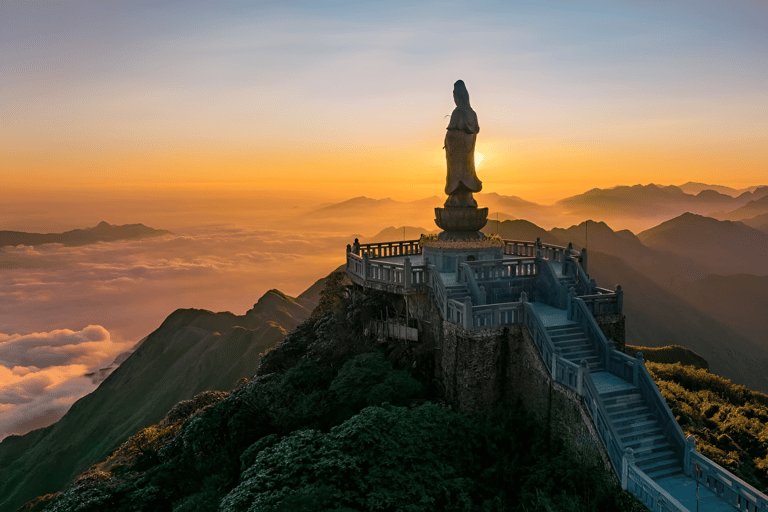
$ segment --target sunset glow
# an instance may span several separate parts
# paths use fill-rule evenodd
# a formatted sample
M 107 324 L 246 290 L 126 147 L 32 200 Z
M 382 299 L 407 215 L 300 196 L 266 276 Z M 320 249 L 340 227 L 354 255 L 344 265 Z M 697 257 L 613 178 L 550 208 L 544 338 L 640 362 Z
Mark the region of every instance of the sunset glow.
M 295 296 L 344 263 L 346 244 L 393 229 L 415 233 L 435 231 L 434 210 L 445 202 L 446 171 L 445 136 L 454 103 L 453 83 L 463 79 L 479 122 L 474 161 L 483 187 L 477 198 L 493 220 L 522 219 L 529 213 L 516 198 L 539 204 L 541 217 L 527 219 L 543 228 L 578 226 L 589 216 L 554 203 L 592 189 L 642 184 L 681 185 L 690 181 L 741 188 L 768 184 L 768 58 L 768 3 L 749 1 L 682 0 L 674 2 L 603 1 L 475 2 L 200 2 L 74 0 L 65 2 L 11 0 L 0 3 L 0 230 L 52 233 L 97 226 L 102 220 L 115 225 L 140 223 L 172 233 L 145 240 L 120 240 L 80 246 L 55 243 L 0 246 L 0 396 L 0 437 L 50 424 L 98 384 L 90 377 L 153 330 L 176 308 L 195 308 L 244 314 L 270 288 Z M 665 220 L 654 210 L 645 215 L 604 210 L 614 229 L 644 230 Z M 53 362 L 44 365 L 27 357 L 37 349 Z
M 452 111 L 451 84 L 460 77 L 467 83 L 481 126 L 477 147 L 494 140 L 493 158 L 482 163 L 484 186 L 503 194 L 528 193 L 529 199 L 547 202 L 592 188 L 637 183 L 677 183 L 703 179 L 737 187 L 757 183 L 766 175 L 768 144 L 764 79 L 768 72 L 765 56 L 767 11 L 761 3 L 737 1 L 725 13 L 716 2 L 683 2 L 673 5 L 637 2 L 572 4 L 552 2 L 522 6 L 478 4 L 467 19 L 457 7 L 438 10 L 420 3 L 338 5 L 320 10 L 310 3 L 243 6 L 224 8 L 205 3 L 181 10 L 174 3 L 135 3 L 91 9 L 86 1 L 40 9 L 20 2 L 3 16 L 2 73 L 3 121 L 0 125 L 3 189 L 57 188 L 140 189 L 216 184 L 228 189 L 287 187 L 381 197 L 399 189 L 378 186 L 408 178 L 413 186 L 398 192 L 413 200 L 442 183 L 442 166 L 424 154 L 440 154 L 447 115 Z

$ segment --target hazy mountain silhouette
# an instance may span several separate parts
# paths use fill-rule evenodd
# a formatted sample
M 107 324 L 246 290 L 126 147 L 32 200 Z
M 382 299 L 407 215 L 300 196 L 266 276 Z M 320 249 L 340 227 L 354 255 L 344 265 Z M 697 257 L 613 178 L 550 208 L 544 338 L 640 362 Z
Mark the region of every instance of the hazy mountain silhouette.
M 756 343 L 768 347 L 768 315 L 765 311 L 768 307 L 768 276 L 758 276 L 747 274 L 726 275 L 711 275 L 693 284 L 684 291 L 692 304 L 702 311 L 707 313 L 730 326 L 737 332 Z
M 170 231 L 153 229 L 142 224 L 112 225 L 103 221 L 93 228 L 77 229 L 60 233 L 29 233 L 17 231 L 0 231 L 0 246 L 12 246 L 21 245 L 32 246 L 50 243 L 60 243 L 66 246 L 77 246 L 90 244 L 102 241 L 113 241 L 146 238 L 170 234 Z
M 704 190 L 713 190 L 720 193 L 736 197 L 746 192 L 752 192 L 759 187 L 755 186 L 739 189 L 733 189 L 735 188 L 720 185 L 708 184 L 697 182 L 688 182 L 678 187 L 686 193 L 695 195 Z
M 720 220 L 741 220 L 750 218 L 768 213 L 768 194 L 757 199 L 751 200 L 742 206 L 732 211 L 726 213 L 720 212 L 710 215 Z
M 751 218 L 745 219 L 740 220 L 742 223 L 766 233 L 768 233 L 768 213 L 764 213 Z
M 256 373 L 260 353 L 272 348 L 291 330 L 308 317 L 318 302 L 323 279 L 296 298 L 291 298 L 276 290 L 270 290 L 244 315 L 238 316 L 228 312 L 218 313 L 203 310 L 183 309 L 174 312 L 94 391 L 76 402 L 63 418 L 53 425 L 21 436 L 8 436 L 0 445 L 0 511 L 10 511 L 36 496 L 56 491 L 93 463 L 103 458 L 139 429 L 158 422 L 179 401 L 189 399 L 204 390 L 230 390 L 241 377 L 250 377 Z
M 680 345 L 693 350 L 709 362 L 711 371 L 762 392 L 768 392 L 768 379 L 765 374 L 765 365 L 768 360 L 768 349 L 756 345 L 720 320 L 720 314 L 715 317 L 701 311 L 690 303 L 658 285 L 645 274 L 634 269 L 620 258 L 594 251 L 589 254 L 589 273 L 599 284 L 620 283 L 624 292 L 624 313 L 626 317 L 626 344 L 655 347 L 670 345 Z
M 608 189 L 595 188 L 587 192 L 558 201 L 556 205 L 575 211 L 604 211 L 611 215 L 624 214 L 630 214 L 648 217 L 655 217 L 661 214 L 676 215 L 686 211 L 693 211 L 699 213 L 704 213 L 717 209 L 734 208 L 744 203 L 733 197 L 711 190 L 704 190 L 695 195 L 686 193 L 677 186 L 661 186 L 654 184 L 647 185 L 621 186 Z
M 648 247 L 670 252 L 690 258 L 713 273 L 720 274 L 727 274 L 747 273 L 757 275 L 768 275 L 768 266 L 764 265 L 768 258 L 768 234 L 745 225 L 739 222 L 723 221 L 690 213 L 684 214 L 638 234 L 638 238 Z

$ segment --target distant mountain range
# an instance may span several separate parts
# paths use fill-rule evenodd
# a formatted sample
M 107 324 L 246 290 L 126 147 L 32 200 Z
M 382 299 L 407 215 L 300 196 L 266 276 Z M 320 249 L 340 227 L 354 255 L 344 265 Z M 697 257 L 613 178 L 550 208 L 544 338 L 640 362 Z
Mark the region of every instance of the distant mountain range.
M 228 312 L 218 313 L 203 310 L 185 309 L 175 311 L 94 391 L 76 402 L 61 420 L 51 426 L 20 436 L 9 436 L 0 443 L 0 512 L 12 511 L 33 497 L 56 491 L 92 464 L 102 459 L 139 429 L 158 422 L 177 403 L 206 390 L 231 390 L 242 377 L 252 377 L 256 372 L 261 353 L 273 348 L 286 334 L 307 318 L 319 301 L 324 280 L 320 280 L 296 298 L 289 297 L 276 290 L 270 290 L 244 315 L 238 316 Z
M 704 190 L 712 190 L 717 192 L 735 197 L 747 192 L 753 192 L 759 187 L 755 186 L 739 189 L 735 189 L 730 187 L 712 184 L 706 184 L 698 182 L 688 182 L 678 187 L 686 193 L 695 195 Z
M 711 273 L 726 274 L 746 273 L 756 275 L 768 275 L 768 234 L 755 229 L 739 222 L 723 221 L 690 213 L 684 214 L 638 234 L 638 238 L 648 247 L 671 252 L 692 259 Z
M 508 196 L 495 193 L 479 193 L 475 195 L 479 207 L 489 207 L 489 220 L 526 219 L 546 228 L 580 222 L 587 218 L 599 219 L 613 225 L 639 232 L 687 212 L 732 220 L 740 220 L 768 213 L 768 205 L 763 202 L 768 195 L 768 186 L 757 186 L 739 190 L 722 187 L 705 188 L 700 184 L 687 184 L 684 191 L 682 187 L 650 185 L 621 186 L 608 189 L 595 189 L 563 199 L 552 205 L 542 205 L 513 196 Z M 411 225 L 434 226 L 434 207 L 442 207 L 444 199 L 434 196 L 415 201 L 405 202 L 389 199 L 373 199 L 361 196 L 338 203 L 326 205 L 294 219 L 296 223 L 314 229 L 324 228 L 330 223 L 343 229 L 358 233 L 365 232 L 372 225 Z M 757 218 L 750 226 L 760 229 L 765 221 Z
M 110 241 L 139 239 L 171 234 L 170 231 L 154 229 L 141 224 L 112 225 L 102 220 L 96 227 L 68 231 L 61 233 L 31 233 L 16 231 L 0 231 L 0 246 L 15 246 L 20 245 L 33 246 L 51 243 L 58 243 L 68 246 L 78 246 L 90 244 L 102 241 Z

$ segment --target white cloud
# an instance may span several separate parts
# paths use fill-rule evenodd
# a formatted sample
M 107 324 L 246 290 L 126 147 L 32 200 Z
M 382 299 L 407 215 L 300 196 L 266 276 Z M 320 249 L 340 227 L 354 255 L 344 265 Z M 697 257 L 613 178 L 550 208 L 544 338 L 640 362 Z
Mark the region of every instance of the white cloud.
M 93 390 L 96 386 L 85 374 L 107 365 L 121 352 L 129 348 L 126 343 L 114 342 L 105 328 L 97 325 L 90 325 L 81 330 L 59 329 L 48 332 L 40 332 L 28 334 L 0 334 L 0 414 L 0 439 L 9 434 L 26 432 L 30 429 L 45 426 L 59 419 L 76 400 Z

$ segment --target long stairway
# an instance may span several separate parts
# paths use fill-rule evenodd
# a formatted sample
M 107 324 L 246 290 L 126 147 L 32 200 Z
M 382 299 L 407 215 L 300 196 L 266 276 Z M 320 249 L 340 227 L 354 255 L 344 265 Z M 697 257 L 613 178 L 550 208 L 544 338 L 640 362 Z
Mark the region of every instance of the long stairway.
M 578 324 L 572 322 L 568 324 L 545 327 L 556 348 L 560 349 L 562 357 L 580 366 L 581 360 L 586 360 L 589 371 L 595 371 L 601 368 L 601 364 L 599 356 L 594 347 L 590 344 L 586 334 Z
M 656 480 L 683 473 L 683 467 L 669 442 L 664 435 L 657 419 L 646 404 L 636 387 L 607 372 L 596 372 L 591 376 L 616 431 L 625 447 L 633 448 L 636 465 L 652 479 Z
M 633 448 L 636 466 L 665 491 L 691 512 L 729 512 L 737 509 L 705 486 L 697 486 L 694 479 L 684 474 L 681 459 L 663 433 L 660 424 L 640 393 L 639 389 L 632 384 L 606 371 L 599 358 L 596 350 L 580 326 L 567 318 L 566 311 L 545 304 L 533 302 L 531 306 L 543 324 L 555 347 L 559 348 L 561 356 L 578 365 L 582 359 L 587 360 L 590 376 L 596 387 L 611 422 L 624 448 Z

